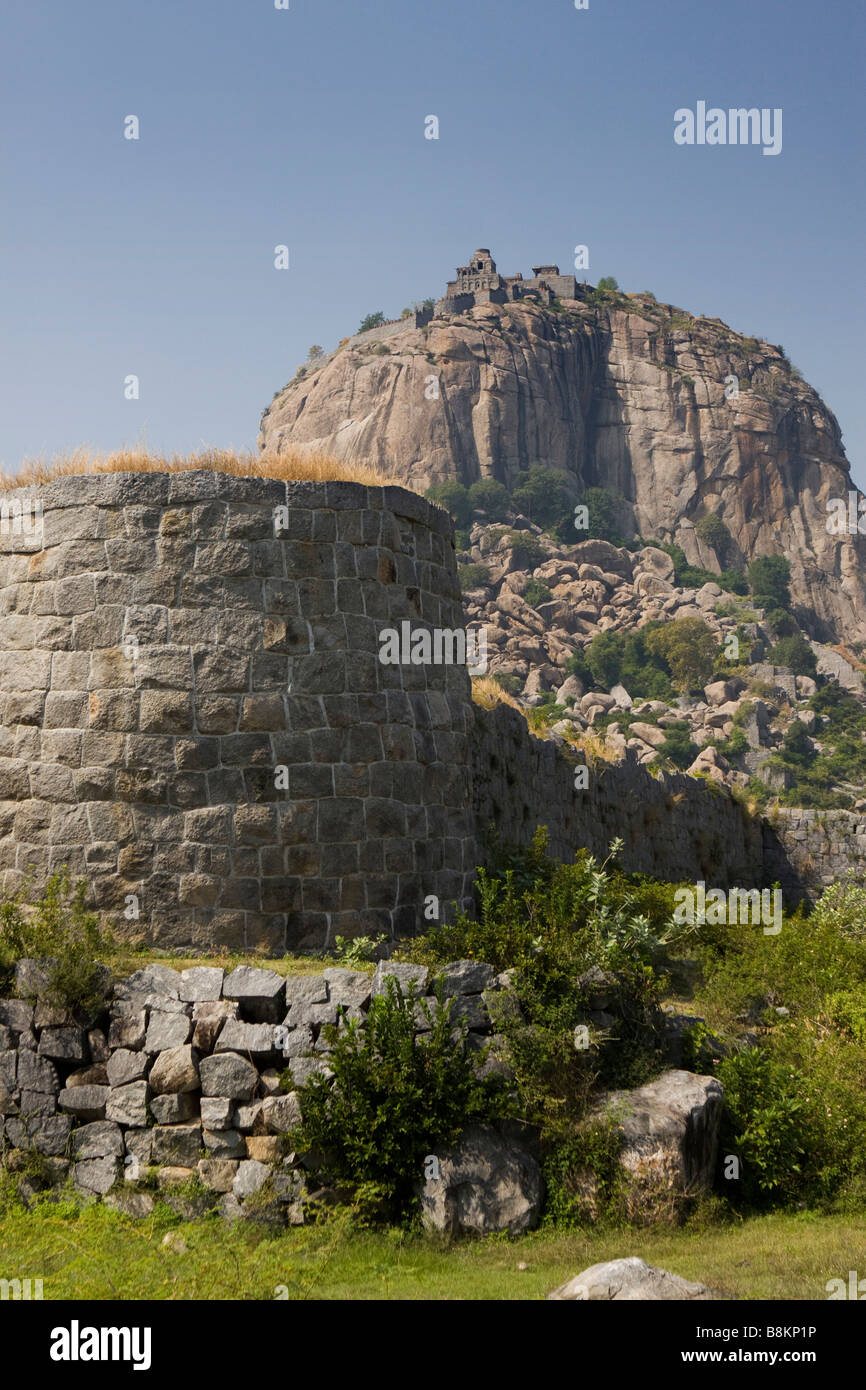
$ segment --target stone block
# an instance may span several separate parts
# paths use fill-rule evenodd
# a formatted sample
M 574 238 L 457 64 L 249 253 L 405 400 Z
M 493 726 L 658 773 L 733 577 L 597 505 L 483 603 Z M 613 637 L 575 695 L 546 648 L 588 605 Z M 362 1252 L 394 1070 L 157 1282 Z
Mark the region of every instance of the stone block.
M 201 1092 L 203 1096 L 225 1097 L 239 1101 L 250 1101 L 255 1093 L 258 1083 L 258 1072 L 251 1062 L 236 1053 L 221 1053 L 200 1059 Z
M 108 1094 L 105 1113 L 108 1119 L 130 1127 L 144 1127 L 147 1122 L 147 1101 L 149 1094 L 148 1082 L 142 1080 L 133 1082 L 116 1088 L 111 1088 Z
M 199 1161 L 199 1152 L 202 1147 L 202 1130 L 199 1122 L 163 1126 L 158 1124 L 153 1131 L 153 1143 L 152 1154 L 153 1162 L 167 1164 L 171 1166 L 183 1166 L 194 1169 Z
M 106 1119 L 106 1105 L 110 1094 L 108 1086 L 82 1086 L 62 1090 L 57 1097 L 57 1102 L 61 1111 L 71 1114 L 81 1122 L 101 1120 Z

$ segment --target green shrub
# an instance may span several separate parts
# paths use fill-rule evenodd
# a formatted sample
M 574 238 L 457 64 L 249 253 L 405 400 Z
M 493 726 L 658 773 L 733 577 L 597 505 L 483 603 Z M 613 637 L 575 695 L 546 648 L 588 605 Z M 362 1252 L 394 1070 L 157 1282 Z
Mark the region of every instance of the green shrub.
M 778 639 L 795 636 L 799 633 L 797 622 L 793 615 L 781 608 L 773 608 L 766 613 L 765 620 L 773 635 Z
M 508 693 L 515 696 L 521 694 L 525 683 L 518 675 L 496 672 L 493 676 L 494 681 L 504 690 Z
M 511 511 L 511 503 L 507 488 L 500 482 L 490 478 L 483 478 L 470 485 L 468 492 L 469 503 L 472 510 L 480 510 L 486 513 L 490 521 L 507 521 Z
M 677 584 L 683 588 L 700 589 L 705 584 L 710 582 L 717 583 L 719 576 L 705 569 L 686 564 L 676 575 Z
M 790 564 L 784 556 L 773 555 L 757 558 L 749 565 L 747 574 L 749 586 L 756 605 L 765 609 L 779 608 L 789 610 L 791 606 L 791 599 L 789 587 L 790 571 Z
M 548 602 L 553 599 L 553 594 L 545 583 L 531 578 L 524 591 L 523 598 L 530 606 L 535 607 L 542 603 Z
M 572 512 L 565 484 L 569 481 L 568 474 L 539 465 L 532 465 L 525 473 L 521 473 L 518 484 L 512 495 L 512 506 L 540 527 L 554 526 Z
M 334 1081 L 315 1074 L 299 1092 L 302 1119 L 289 1138 L 298 1151 L 322 1154 L 320 1176 L 360 1200 L 370 1217 L 404 1220 L 410 1216 L 416 1188 L 424 1181 L 424 1158 L 453 1143 L 469 1121 L 490 1118 L 498 1087 L 478 1078 L 472 1053 L 468 1050 L 464 1028 L 455 1043 L 447 1009 L 418 1000 L 431 1031 L 416 1035 L 414 986 L 402 993 L 392 976 L 387 982 L 387 993 L 372 999 L 365 1029 L 350 1020 L 341 1031 L 328 1026 L 327 1037 L 334 1047 L 327 1057 Z
M 782 755 L 786 762 L 804 766 L 814 761 L 816 754 L 806 727 L 799 719 L 794 719 L 788 727 L 783 738 L 783 748 Z
M 803 1184 L 803 1104 L 796 1092 L 802 1079 L 794 1069 L 780 1066 L 763 1050 L 748 1049 L 722 1061 L 718 1073 L 725 1095 L 723 1131 L 723 1151 L 739 1157 L 742 1169 L 737 1195 L 750 1204 L 762 1205 L 770 1194 L 792 1201 L 799 1193 Z
M 698 747 L 691 741 L 689 724 L 682 722 L 668 727 L 665 731 L 665 739 L 659 750 L 661 754 L 678 768 L 683 770 L 689 767 L 698 754 Z
M 378 959 L 381 946 L 386 942 L 387 938 L 383 933 L 373 937 L 367 936 L 362 936 L 351 938 L 336 936 L 334 954 L 340 964 L 353 969 L 363 964 L 372 962 Z
M 744 596 L 748 594 L 748 584 L 745 576 L 738 570 L 727 568 L 722 570 L 716 581 L 722 589 L 728 592 Z
M 601 539 L 617 546 L 622 546 L 624 542 L 621 530 L 621 522 L 628 504 L 620 494 L 602 487 L 591 487 L 586 490 L 582 500 L 588 511 L 588 526 L 585 532 L 575 534 L 572 512 L 567 525 L 568 534 L 561 537 L 566 543 L 574 543 L 575 539 Z
M 490 581 L 490 570 L 485 564 L 473 564 L 458 565 L 458 575 L 463 592 L 488 585 Z
M 564 1229 L 582 1226 L 590 1219 L 593 1223 L 616 1220 L 622 1212 L 625 1183 L 625 1171 L 620 1162 L 623 1136 L 614 1119 L 586 1125 L 573 1134 L 553 1142 L 544 1154 L 542 1168 L 546 1192 L 544 1225 Z
M 696 525 L 696 533 L 699 539 L 710 545 L 716 552 L 720 559 L 726 554 L 732 542 L 731 534 L 726 524 L 717 513 L 708 513 L 699 519 Z
M 359 327 L 358 332 L 363 333 L 368 331 L 373 328 L 383 325 L 385 322 L 384 312 L 380 311 L 376 311 L 365 316 L 362 320 Z
M 672 700 L 675 693 L 671 684 L 669 668 L 665 659 L 651 650 L 648 641 L 649 635 L 663 624 L 659 622 L 650 622 L 638 631 L 625 636 L 620 674 L 621 682 L 633 698 Z
M 516 530 L 508 530 L 506 534 L 516 560 L 520 567 L 526 569 L 533 569 L 547 559 L 547 552 L 541 541 L 533 533 Z
M 824 890 L 811 915 L 810 924 L 815 931 L 829 935 L 831 941 L 836 934 L 843 941 L 866 945 L 866 882 L 852 871 L 846 880 L 835 882 Z M 866 965 L 862 976 L 866 980 Z
M 602 632 L 596 634 L 585 650 L 584 657 L 593 679 L 594 687 L 610 691 L 611 686 L 620 683 L 625 646 L 625 641 L 621 634 L 610 632 Z
M 860 1045 L 866 1047 L 866 990 L 862 989 L 856 990 L 843 990 L 832 993 L 827 998 L 827 1014 L 834 1026 L 841 1031 L 848 1034 Z
M 447 481 L 432 485 L 425 494 L 427 499 L 445 508 L 450 514 L 457 528 L 468 528 L 471 521 L 472 509 L 468 491 L 464 485 L 455 481 Z
M 100 929 L 98 916 L 85 908 L 86 882 L 80 879 L 74 886 L 66 868 L 51 876 L 40 899 L 29 909 L 19 895 L 8 896 L 0 905 L 0 986 L 7 991 L 11 986 L 16 961 L 27 957 L 51 960 L 45 999 L 84 1021 L 98 1013 L 104 1001 L 106 971 L 99 961 L 109 953 L 113 945 L 110 933 Z
M 789 667 L 795 675 L 812 676 L 817 675 L 817 660 L 809 643 L 801 635 L 782 637 L 768 653 L 768 661 L 775 665 Z
M 616 278 L 612 276 L 601 277 L 596 288 L 603 293 L 614 293 L 618 291 L 619 287 Z
M 646 639 L 648 650 L 654 654 L 662 656 L 670 668 L 673 682 L 676 688 L 684 692 L 704 687 L 710 679 L 718 649 L 715 636 L 703 620 L 696 618 L 684 618 L 670 621 L 653 630 Z
M 564 669 L 567 676 L 576 676 L 588 685 L 593 678 L 588 663 L 582 650 L 578 650 L 571 657 L 567 658 L 564 664 Z

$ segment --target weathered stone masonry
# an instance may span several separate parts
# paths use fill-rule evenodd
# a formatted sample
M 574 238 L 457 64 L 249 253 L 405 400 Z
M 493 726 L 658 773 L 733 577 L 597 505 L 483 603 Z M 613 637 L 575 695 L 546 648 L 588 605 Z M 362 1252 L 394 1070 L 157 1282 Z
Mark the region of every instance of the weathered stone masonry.
M 471 880 L 475 849 L 469 826 L 468 754 L 469 682 L 463 666 L 384 666 L 378 659 L 380 629 L 408 619 L 416 626 L 460 627 L 462 616 L 448 517 L 411 492 L 346 483 L 288 483 L 199 472 L 68 477 L 41 488 L 44 534 L 0 535 L 0 862 L 4 888 L 13 888 L 31 870 L 39 880 L 63 863 L 88 878 L 98 907 L 122 914 L 134 894 L 140 914 L 128 927 L 156 944 L 282 949 L 321 946 L 339 933 L 415 931 L 425 894 L 462 899 Z M 275 538 L 274 508 L 288 506 L 288 531 Z M 277 790 L 276 768 L 287 768 L 288 788 Z
M 15 889 L 31 874 L 36 886 L 62 864 L 88 879 L 93 902 L 132 934 L 157 945 L 251 949 L 321 948 L 340 934 L 410 934 L 425 926 L 424 899 L 467 901 L 491 820 L 504 841 L 528 841 L 539 823 L 548 825 L 552 852 L 567 861 L 583 845 L 603 857 L 612 838 L 623 838 L 625 868 L 721 886 L 767 886 L 778 878 L 791 899 L 814 894 L 864 854 L 863 817 L 847 813 L 780 812 L 774 827 L 750 819 L 728 795 L 683 775 L 658 779 L 630 763 L 594 766 L 586 790 L 574 788 L 573 756 L 529 734 L 522 716 L 505 706 L 489 714 L 472 705 L 466 668 L 456 665 L 388 666 L 378 660 L 384 627 L 460 628 L 463 620 L 449 518 L 410 491 L 347 483 L 291 483 L 201 472 L 62 477 L 41 489 L 42 534 L 0 528 L 0 888 Z M 288 530 L 275 536 L 275 508 L 288 508 Z

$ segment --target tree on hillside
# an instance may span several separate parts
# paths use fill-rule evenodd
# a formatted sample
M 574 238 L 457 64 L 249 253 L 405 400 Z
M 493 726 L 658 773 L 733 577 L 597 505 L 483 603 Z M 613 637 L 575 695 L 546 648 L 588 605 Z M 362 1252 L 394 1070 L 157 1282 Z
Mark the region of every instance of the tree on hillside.
M 539 465 L 534 465 L 520 475 L 519 485 L 512 494 L 513 507 L 542 528 L 554 525 L 571 512 L 568 495 L 563 485 L 566 475 L 562 472 Z
M 815 677 L 817 670 L 817 660 L 809 643 L 801 635 L 785 636 L 769 651 L 768 660 L 775 665 L 788 667 L 796 675 Z
M 750 588 L 756 605 L 768 609 L 790 609 L 791 597 L 789 588 L 790 564 L 783 555 L 771 555 L 757 558 L 749 566 L 747 575 Z
M 669 666 L 675 687 L 684 693 L 702 687 L 710 680 L 718 650 L 714 634 L 703 620 L 696 618 L 685 618 L 672 621 L 652 631 L 645 641 L 650 651 L 663 657 Z
M 465 529 L 470 523 L 472 508 L 468 491 L 464 485 L 456 481 L 445 481 L 430 487 L 424 495 L 430 500 L 444 507 L 450 514 L 456 526 L 461 529 Z
M 732 541 L 731 533 L 722 518 L 715 513 L 709 513 L 699 519 L 696 525 L 696 533 L 699 539 L 712 547 L 720 561 L 724 559 Z
M 473 510 L 480 510 L 485 512 L 490 520 L 496 522 L 505 522 L 508 518 L 510 507 L 510 498 L 507 488 L 500 482 L 491 478 L 482 478 L 471 484 L 468 491 L 469 501 Z
M 368 331 L 373 328 L 383 325 L 385 323 L 385 319 L 383 311 L 375 311 L 362 319 L 358 332 L 363 333 Z

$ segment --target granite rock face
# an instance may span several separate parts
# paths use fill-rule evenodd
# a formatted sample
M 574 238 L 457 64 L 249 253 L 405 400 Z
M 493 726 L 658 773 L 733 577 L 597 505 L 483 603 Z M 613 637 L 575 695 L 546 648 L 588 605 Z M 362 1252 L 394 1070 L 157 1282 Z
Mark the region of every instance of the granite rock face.
M 478 305 L 462 315 L 435 317 L 427 327 L 394 332 L 383 344 L 357 337 L 322 359 L 278 394 L 263 415 L 259 443 L 270 451 L 303 443 L 379 467 L 391 477 L 422 491 L 435 482 L 495 477 L 512 489 L 520 471 L 536 463 L 561 470 L 571 478 L 576 501 L 588 486 L 605 486 L 629 499 L 637 533 L 681 545 L 690 562 L 719 573 L 719 557 L 696 534 L 695 523 L 705 510 L 719 512 L 730 529 L 739 559 L 777 552 L 791 559 L 793 599 L 812 613 L 815 638 L 866 638 L 865 538 L 828 533 L 828 500 L 845 499 L 853 488 L 837 422 L 816 391 L 801 380 L 779 348 L 738 335 L 719 320 L 696 318 L 639 294 L 599 309 L 581 301 L 564 301 L 559 310 L 526 303 Z

